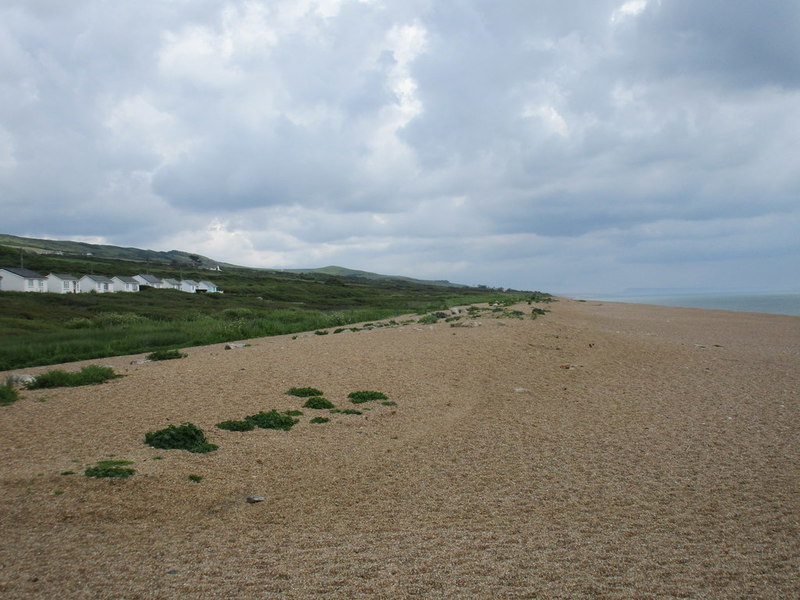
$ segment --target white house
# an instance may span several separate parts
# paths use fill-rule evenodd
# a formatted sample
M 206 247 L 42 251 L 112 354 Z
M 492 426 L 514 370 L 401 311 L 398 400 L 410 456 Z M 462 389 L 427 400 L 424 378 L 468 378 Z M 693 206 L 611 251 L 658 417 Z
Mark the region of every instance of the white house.
M 180 289 L 185 292 L 192 293 L 196 292 L 199 284 L 195 281 L 191 280 L 183 280 L 179 283 L 182 285 Z
M 0 281 L 2 281 L 2 290 L 7 291 L 40 292 L 47 292 L 47 278 L 31 270 L 22 268 L 2 268 L 0 271 Z
M 79 281 L 79 287 L 80 291 L 85 293 L 90 292 L 105 293 L 114 291 L 113 283 L 111 279 L 107 277 L 98 275 L 84 275 Z
M 50 273 L 47 277 L 47 291 L 53 293 L 67 294 L 72 293 L 77 293 L 80 291 L 78 278 L 68 274 Z
M 204 280 L 199 282 L 196 292 L 200 292 L 215 293 L 219 292 L 217 287 L 214 283 Z
M 174 289 L 181 290 L 181 283 L 177 280 L 169 278 L 165 278 L 163 281 L 165 285 L 163 286 L 167 289 Z
M 132 276 L 140 285 L 148 286 L 154 288 L 161 289 L 166 287 L 163 280 L 150 274 L 140 274 Z
M 112 280 L 114 292 L 139 292 L 139 282 L 135 278 L 126 276 L 116 276 L 111 279 Z

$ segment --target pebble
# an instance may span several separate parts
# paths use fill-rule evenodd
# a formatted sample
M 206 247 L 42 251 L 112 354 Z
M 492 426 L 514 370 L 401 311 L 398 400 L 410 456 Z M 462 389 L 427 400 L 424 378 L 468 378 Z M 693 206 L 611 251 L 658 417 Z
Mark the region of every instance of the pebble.
M 247 502 L 252 504 L 262 502 L 266 499 L 262 496 L 248 496 L 246 500 Z

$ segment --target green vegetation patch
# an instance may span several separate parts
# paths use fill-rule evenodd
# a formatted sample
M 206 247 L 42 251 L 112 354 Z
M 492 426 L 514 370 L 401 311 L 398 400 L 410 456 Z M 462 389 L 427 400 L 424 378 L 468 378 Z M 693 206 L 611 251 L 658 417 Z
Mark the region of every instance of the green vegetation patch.
M 134 463 L 133 462 L 124 460 L 106 460 L 104 461 L 98 461 L 96 465 L 85 470 L 84 473 L 86 477 L 101 478 L 125 478 L 129 477 L 135 473 L 134 469 L 125 467 Z
M 358 391 L 348 394 L 348 398 L 354 403 L 363 403 L 376 400 L 387 400 L 389 396 L 387 396 L 381 392 L 375 391 Z
M 334 404 L 327 399 L 323 397 L 318 396 L 314 396 L 307 399 L 303 406 L 304 408 L 319 409 L 329 409 L 334 408 Z
M 207 441 L 202 430 L 191 423 L 184 423 L 179 426 L 170 425 L 166 428 L 161 430 L 146 433 L 145 438 L 145 443 L 153 447 L 163 449 L 180 449 L 195 453 L 206 453 L 216 450 L 218 446 Z
M 300 397 L 308 397 L 323 396 L 323 392 L 315 388 L 311 387 L 291 387 L 285 394 Z
M 288 431 L 299 421 L 285 414 L 281 414 L 275 410 L 272 410 L 267 412 L 263 411 L 245 418 L 248 421 L 260 428 L 282 430 Z
M 247 420 L 227 420 L 216 424 L 217 428 L 230 431 L 252 431 L 255 427 L 254 422 Z
M 325 417 L 313 417 L 309 422 L 313 424 L 317 424 L 326 423 L 330 421 L 330 419 Z
M 97 365 L 84 366 L 79 372 L 68 372 L 61 370 L 52 370 L 35 377 L 34 380 L 25 384 L 26 389 L 37 389 L 63 387 L 73 387 L 99 384 L 109 380 L 121 377 L 121 375 L 115 374 L 113 368 Z
M 198 483 L 202 481 L 203 477 L 199 475 L 195 474 L 188 474 L 188 479 L 193 482 Z
M 426 315 L 418 320 L 419 325 L 420 324 L 434 324 L 438 322 L 439 318 L 434 314 L 428 314 L 430 315 Z
M 188 355 L 177 350 L 172 350 L 161 350 L 153 352 L 149 354 L 145 357 L 147 360 L 154 361 L 170 360 L 184 358 Z
M 0 406 L 6 406 L 11 404 L 19 399 L 19 393 L 15 386 L 13 386 L 10 382 L 6 382 L 6 383 L 0 386 Z
M 291 417 L 296 416 L 301 416 L 304 414 L 303 411 L 297 410 L 288 410 L 283 413 Z
M 397 406 L 397 403 L 393 401 L 389 400 L 381 402 L 381 405 L 386 406 Z

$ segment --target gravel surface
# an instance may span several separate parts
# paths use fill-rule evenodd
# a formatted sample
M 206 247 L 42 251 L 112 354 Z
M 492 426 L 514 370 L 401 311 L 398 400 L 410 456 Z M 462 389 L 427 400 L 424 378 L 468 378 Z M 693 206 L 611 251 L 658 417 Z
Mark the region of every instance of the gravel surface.
M 798 438 L 798 394 L 800 390 L 800 317 L 577 301 L 562 299 L 538 320 L 477 318 L 481 326 L 456 328 L 445 322 L 324 335 L 286 336 L 248 340 L 246 346 L 226 351 L 222 345 L 186 349 L 188 358 L 132 365 L 141 355 L 63 365 L 68 371 L 87 364 L 109 364 L 125 377 L 97 386 L 22 392 L 20 401 L 0 409 L 0 597 L 11 599 L 293 599 L 416 598 L 468 599 L 533 598 L 795 598 L 800 596 Z M 197 424 L 219 449 L 206 455 L 145 446 L 144 433 L 185 422 Z M 223 432 L 214 424 L 271 409 L 304 411 L 292 431 Z M 284 393 L 291 387 L 318 387 L 337 407 L 364 410 L 356 415 L 301 408 L 304 400 Z M 137 473 L 128 479 L 92 479 L 82 473 L 99 460 L 129 460 Z M 349 391 L 383 391 L 396 405 L 349 403 Z M 329 423 L 310 424 L 314 416 L 330 417 Z M 19 370 L 34 375 L 54 367 Z

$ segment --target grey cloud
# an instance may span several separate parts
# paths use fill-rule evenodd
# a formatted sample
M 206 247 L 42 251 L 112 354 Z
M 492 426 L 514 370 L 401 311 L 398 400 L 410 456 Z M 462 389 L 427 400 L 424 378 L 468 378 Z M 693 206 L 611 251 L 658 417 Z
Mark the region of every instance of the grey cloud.
M 100 235 L 132 246 L 192 239 L 216 220 L 225 225 L 213 248 L 241 242 L 252 256 L 285 256 L 296 263 L 331 258 L 352 267 L 455 279 L 463 274 L 480 283 L 565 288 L 581 281 L 597 286 L 663 272 L 665 279 L 701 278 L 701 265 L 759 256 L 772 262 L 765 273 L 800 271 L 798 243 L 785 235 L 800 193 L 800 163 L 794 148 L 800 132 L 800 27 L 797 2 L 650 0 L 642 12 L 611 20 L 624 1 L 458 2 L 342 3 L 335 14 L 324 16 L 290 2 L 159 2 L 144 10 L 134 2 L 7 0 L 0 9 L 0 200 L 5 224 L 11 234 Z M 671 220 L 694 232 L 688 238 L 673 230 L 659 238 L 660 224 Z M 424 46 L 403 54 L 404 34 L 424 37 Z M 733 220 L 742 226 L 734 234 L 718 224 Z M 720 281 L 735 277 L 727 265 L 719 270 Z
M 638 23 L 633 43 L 638 51 L 633 58 L 637 67 L 650 76 L 689 77 L 703 78 L 706 85 L 721 84 L 728 88 L 774 85 L 789 88 L 797 88 L 800 83 L 800 40 L 797 33 L 800 28 L 800 6 L 797 2 L 734 0 L 718 0 L 699 2 L 688 0 L 675 0 L 667 2 L 651 2 Z

